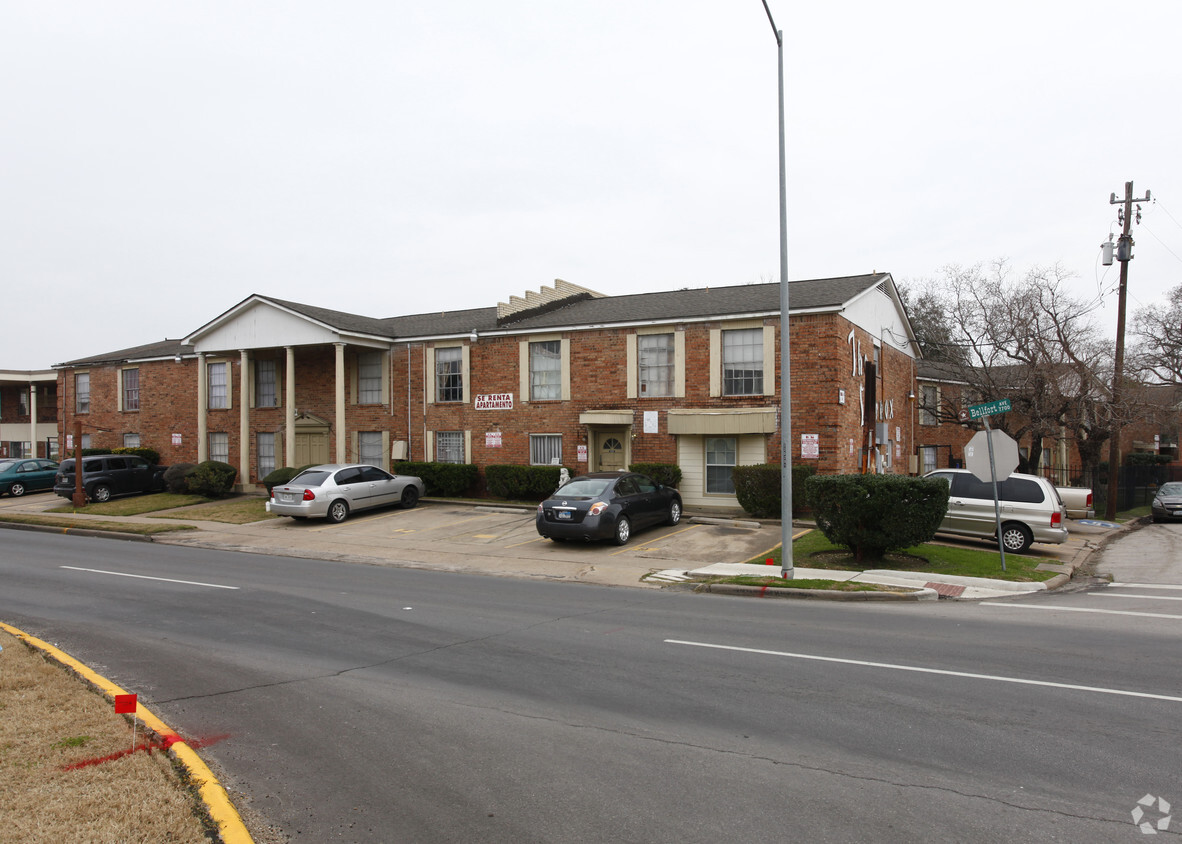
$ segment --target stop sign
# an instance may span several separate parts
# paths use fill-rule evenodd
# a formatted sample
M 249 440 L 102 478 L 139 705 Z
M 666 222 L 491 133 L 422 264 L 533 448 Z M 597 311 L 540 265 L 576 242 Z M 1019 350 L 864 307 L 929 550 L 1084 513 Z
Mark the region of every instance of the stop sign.
M 966 468 L 978 479 L 987 482 L 991 480 L 989 448 L 989 442 L 992 438 L 994 464 L 997 481 L 1005 480 L 1018 467 L 1019 457 L 1017 442 L 1002 430 L 983 430 L 977 432 L 966 445 L 964 449 Z

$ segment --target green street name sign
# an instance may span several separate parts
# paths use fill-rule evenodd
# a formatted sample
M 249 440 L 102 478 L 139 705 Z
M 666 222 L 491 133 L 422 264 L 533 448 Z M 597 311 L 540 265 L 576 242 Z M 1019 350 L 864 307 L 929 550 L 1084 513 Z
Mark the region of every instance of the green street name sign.
M 1010 411 L 1012 408 L 1010 399 L 1001 399 L 968 407 L 969 419 L 976 419 Z

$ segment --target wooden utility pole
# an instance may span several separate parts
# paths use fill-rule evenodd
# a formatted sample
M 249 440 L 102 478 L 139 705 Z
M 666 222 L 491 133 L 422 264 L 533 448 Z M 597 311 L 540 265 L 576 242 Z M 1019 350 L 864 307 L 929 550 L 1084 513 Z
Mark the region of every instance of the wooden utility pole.
M 1109 474 L 1105 518 L 1110 521 L 1116 516 L 1119 487 L 1121 416 L 1121 408 L 1124 356 L 1128 265 L 1132 258 L 1132 245 L 1131 228 L 1134 202 L 1150 202 L 1150 192 L 1146 191 L 1145 199 L 1133 199 L 1133 181 L 1125 183 L 1125 197 L 1119 200 L 1115 193 L 1111 193 L 1110 204 L 1120 204 L 1123 226 L 1122 234 L 1117 245 L 1117 259 L 1120 263 L 1120 277 L 1118 295 L 1117 333 L 1115 350 L 1113 383 L 1110 400 L 1113 420 L 1109 453 Z M 1138 206 L 1137 215 L 1139 220 L 1140 210 Z

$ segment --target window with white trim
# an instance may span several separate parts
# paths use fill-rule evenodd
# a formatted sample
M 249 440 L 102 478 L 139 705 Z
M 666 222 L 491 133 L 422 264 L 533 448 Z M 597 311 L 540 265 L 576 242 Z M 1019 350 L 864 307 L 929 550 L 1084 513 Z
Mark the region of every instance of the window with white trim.
M 208 364 L 208 408 L 213 409 L 228 409 L 228 384 L 227 380 L 228 364 L 224 362 Z
M 276 434 L 272 432 L 259 432 L 256 436 L 258 477 L 260 481 L 276 469 Z
M 921 448 L 922 474 L 926 474 L 938 468 L 938 448 L 934 446 L 925 446 Z
M 140 409 L 140 395 L 139 368 L 123 369 L 121 374 L 122 386 L 122 409 L 126 411 L 136 411 Z
M 462 431 L 438 431 L 436 435 L 434 457 L 436 462 L 460 464 L 464 462 L 464 437 Z
M 921 397 L 919 419 L 921 425 L 931 426 L 939 424 L 938 409 L 939 402 L 938 387 L 924 384 L 921 388 Z
M 378 467 L 382 467 L 383 450 L 382 435 L 380 431 L 358 432 L 358 462 Z
M 721 494 L 734 494 L 733 468 L 737 465 L 738 439 L 733 437 L 709 437 L 705 442 L 706 493 Z
M 764 371 L 763 350 L 763 329 L 759 328 L 723 330 L 722 338 L 723 394 L 728 396 L 749 395 L 762 395 L 764 391 L 763 380 Z
M 358 354 L 357 364 L 358 370 L 358 404 L 382 404 L 382 352 L 363 352 Z
M 211 432 L 209 435 L 209 459 L 225 463 L 229 463 L 229 442 L 228 433 L 215 433 Z
M 530 459 L 531 465 L 560 465 L 562 454 L 562 436 L 558 434 L 530 434 Z
M 278 406 L 277 375 L 276 362 L 271 359 L 260 359 L 255 361 L 255 403 L 257 407 L 274 407 Z
M 460 346 L 435 349 L 436 387 L 436 401 L 441 402 L 463 402 L 462 350 Z
M 141 444 L 141 439 L 139 433 L 123 433 L 123 448 L 139 448 Z
M 640 397 L 657 397 L 672 396 L 673 387 L 675 356 L 674 335 L 670 333 L 641 335 L 637 336 L 638 378 L 638 388 Z
M 561 399 L 562 383 L 561 340 L 547 341 L 533 342 L 529 343 L 530 401 Z
M 75 387 L 76 413 L 80 414 L 89 413 L 90 407 L 90 377 L 89 373 L 77 373 L 75 376 Z

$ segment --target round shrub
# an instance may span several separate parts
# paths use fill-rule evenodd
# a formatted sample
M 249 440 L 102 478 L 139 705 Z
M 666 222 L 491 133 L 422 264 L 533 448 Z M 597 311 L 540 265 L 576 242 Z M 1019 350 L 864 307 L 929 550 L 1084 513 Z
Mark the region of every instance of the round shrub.
M 187 485 L 189 493 L 211 498 L 224 498 L 231 490 L 237 475 L 237 469 L 231 465 L 218 461 L 208 460 L 189 470 L 186 476 Z
M 189 471 L 195 468 L 195 464 L 187 463 L 178 463 L 172 465 L 163 472 L 163 479 L 168 492 L 175 494 L 185 494 L 188 490 L 186 475 Z
M 266 489 L 269 496 L 275 486 L 287 484 L 302 470 L 294 467 L 281 467 L 274 470 L 261 480 Z

